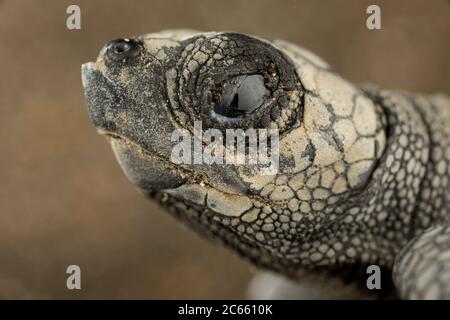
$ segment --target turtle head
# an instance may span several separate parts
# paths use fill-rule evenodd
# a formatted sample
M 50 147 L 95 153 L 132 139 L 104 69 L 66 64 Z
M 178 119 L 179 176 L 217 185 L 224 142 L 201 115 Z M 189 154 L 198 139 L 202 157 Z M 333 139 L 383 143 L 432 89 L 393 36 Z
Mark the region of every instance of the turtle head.
M 279 157 L 278 142 L 281 135 L 290 131 L 300 123 L 303 90 L 292 61 L 280 51 L 265 41 L 237 33 L 200 33 L 187 35 L 182 32 L 153 34 L 111 41 L 102 48 L 96 61 L 82 65 L 82 79 L 91 120 L 99 132 L 107 136 L 123 169 L 131 181 L 146 191 L 173 189 L 185 183 L 208 185 L 219 191 L 242 195 L 256 193 L 265 180 L 272 179 L 293 162 L 291 157 Z M 201 140 L 199 148 L 195 148 L 197 140 Z M 229 151 L 234 147 L 233 156 Z
M 90 117 L 99 132 L 107 136 L 122 168 L 130 180 L 147 193 L 158 198 L 180 217 L 218 237 L 252 259 L 273 268 L 276 260 L 295 264 L 301 262 L 299 247 L 336 220 L 335 209 L 346 210 L 348 195 L 362 190 L 384 148 L 384 130 L 373 102 L 359 89 L 338 76 L 318 58 L 302 49 L 283 42 L 270 42 L 238 33 L 202 33 L 179 31 L 170 31 L 109 42 L 101 51 L 96 61 L 83 64 L 82 77 Z

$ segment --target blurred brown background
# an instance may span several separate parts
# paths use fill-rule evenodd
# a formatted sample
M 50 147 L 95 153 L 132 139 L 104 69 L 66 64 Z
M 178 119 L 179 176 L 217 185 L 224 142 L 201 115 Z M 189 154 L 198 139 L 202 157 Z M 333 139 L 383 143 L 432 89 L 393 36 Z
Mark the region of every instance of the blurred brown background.
M 104 139 L 97 135 L 89 121 L 83 98 L 80 77 L 80 64 L 94 59 L 103 44 L 115 38 L 157 31 L 168 28 L 192 28 L 208 31 L 232 30 L 270 38 L 281 38 L 301 45 L 320 55 L 345 77 L 354 82 L 372 82 L 386 87 L 425 92 L 442 91 L 450 94 L 450 4 L 449 0 L 415 1 L 276 1 L 270 0 L 248 1 L 48 1 L 0 1 L 0 298 L 243 298 L 247 281 L 255 271 L 228 250 L 205 241 L 184 228 L 136 191 L 123 175 Z M 382 12 L 382 28 L 379 32 L 366 30 L 366 9 L 369 4 L 380 4 Z M 70 264 L 80 265 L 82 272 L 82 290 L 77 292 L 67 290 L 65 269 Z M 66 29 L 66 9 L 69 4 L 78 4 L 81 8 L 82 30 L 72 31 Z

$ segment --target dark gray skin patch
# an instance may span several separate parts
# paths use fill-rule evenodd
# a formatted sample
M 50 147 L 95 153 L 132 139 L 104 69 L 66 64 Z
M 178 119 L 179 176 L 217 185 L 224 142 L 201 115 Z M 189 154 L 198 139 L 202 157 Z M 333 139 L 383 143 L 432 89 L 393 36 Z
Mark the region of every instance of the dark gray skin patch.
M 103 48 L 96 62 L 83 65 L 82 74 L 86 100 L 92 122 L 101 133 L 107 135 L 122 168 L 130 180 L 179 219 L 208 238 L 218 240 L 256 265 L 294 279 L 302 287 L 302 279 L 313 279 L 324 298 L 329 290 L 342 289 L 343 297 L 395 296 L 394 285 L 384 278 L 382 291 L 367 293 L 365 267 L 371 264 L 381 265 L 384 274 L 391 273 L 395 263 L 394 283 L 401 298 L 450 298 L 448 250 L 450 143 L 450 99 L 443 95 L 426 96 L 371 88 L 361 89 L 341 78 L 322 60 L 304 49 L 282 41 L 269 42 L 238 33 L 202 33 L 175 31 L 110 42 Z M 273 176 L 261 176 L 259 165 L 177 165 L 169 160 L 175 143 L 169 139 L 176 128 L 192 131 L 195 120 L 202 120 L 205 128 L 229 129 L 276 128 L 280 133 L 280 170 Z

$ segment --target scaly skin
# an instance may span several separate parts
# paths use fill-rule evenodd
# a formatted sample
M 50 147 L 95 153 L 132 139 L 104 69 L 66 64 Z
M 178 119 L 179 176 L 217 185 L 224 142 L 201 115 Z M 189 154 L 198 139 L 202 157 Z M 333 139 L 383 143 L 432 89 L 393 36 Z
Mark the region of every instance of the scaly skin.
M 83 83 L 92 121 L 99 131 L 108 137 L 118 160 L 129 179 L 151 197 L 157 200 L 178 218 L 208 237 L 219 240 L 256 264 L 297 280 L 301 284 L 313 280 L 324 298 L 329 290 L 346 292 L 332 297 L 365 297 L 369 295 L 362 277 L 365 264 L 377 264 L 390 271 L 397 256 L 399 261 L 395 269 L 395 284 L 402 298 L 429 297 L 450 299 L 448 278 L 430 275 L 431 284 L 415 283 L 421 279 L 407 260 L 430 264 L 441 255 L 449 254 L 450 228 L 443 229 L 445 247 L 428 260 L 427 255 L 414 251 L 417 245 L 406 245 L 412 240 L 420 244 L 429 227 L 448 224 L 450 155 L 450 99 L 443 95 L 426 96 L 353 85 L 338 75 L 322 60 L 306 50 L 283 41 L 267 41 L 235 33 L 200 33 L 180 30 L 145 35 L 128 42 L 112 42 L 104 47 L 96 62 L 83 65 Z M 280 167 L 276 175 L 260 175 L 261 165 L 175 164 L 169 160 L 175 143 L 171 141 L 171 133 L 177 129 L 193 130 L 193 120 L 202 120 L 205 128 L 216 128 L 222 131 L 229 128 L 279 128 Z M 213 107 L 225 94 L 223 83 L 238 74 L 259 74 L 269 95 L 261 106 L 232 122 L 214 116 Z M 442 270 L 450 270 L 450 260 L 441 258 Z

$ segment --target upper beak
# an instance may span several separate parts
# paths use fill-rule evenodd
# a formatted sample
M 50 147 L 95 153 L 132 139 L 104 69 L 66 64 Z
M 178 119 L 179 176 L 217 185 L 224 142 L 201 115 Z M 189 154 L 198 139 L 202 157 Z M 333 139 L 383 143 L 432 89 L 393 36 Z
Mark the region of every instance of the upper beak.
M 115 127 L 114 122 L 105 115 L 105 109 L 118 103 L 117 94 L 117 88 L 113 88 L 111 83 L 109 83 L 107 79 L 98 67 L 96 63 L 92 62 L 89 62 L 82 65 L 81 70 L 82 82 L 84 90 L 85 100 L 88 107 L 89 115 L 94 125 L 98 130 L 109 131 L 114 131 Z

